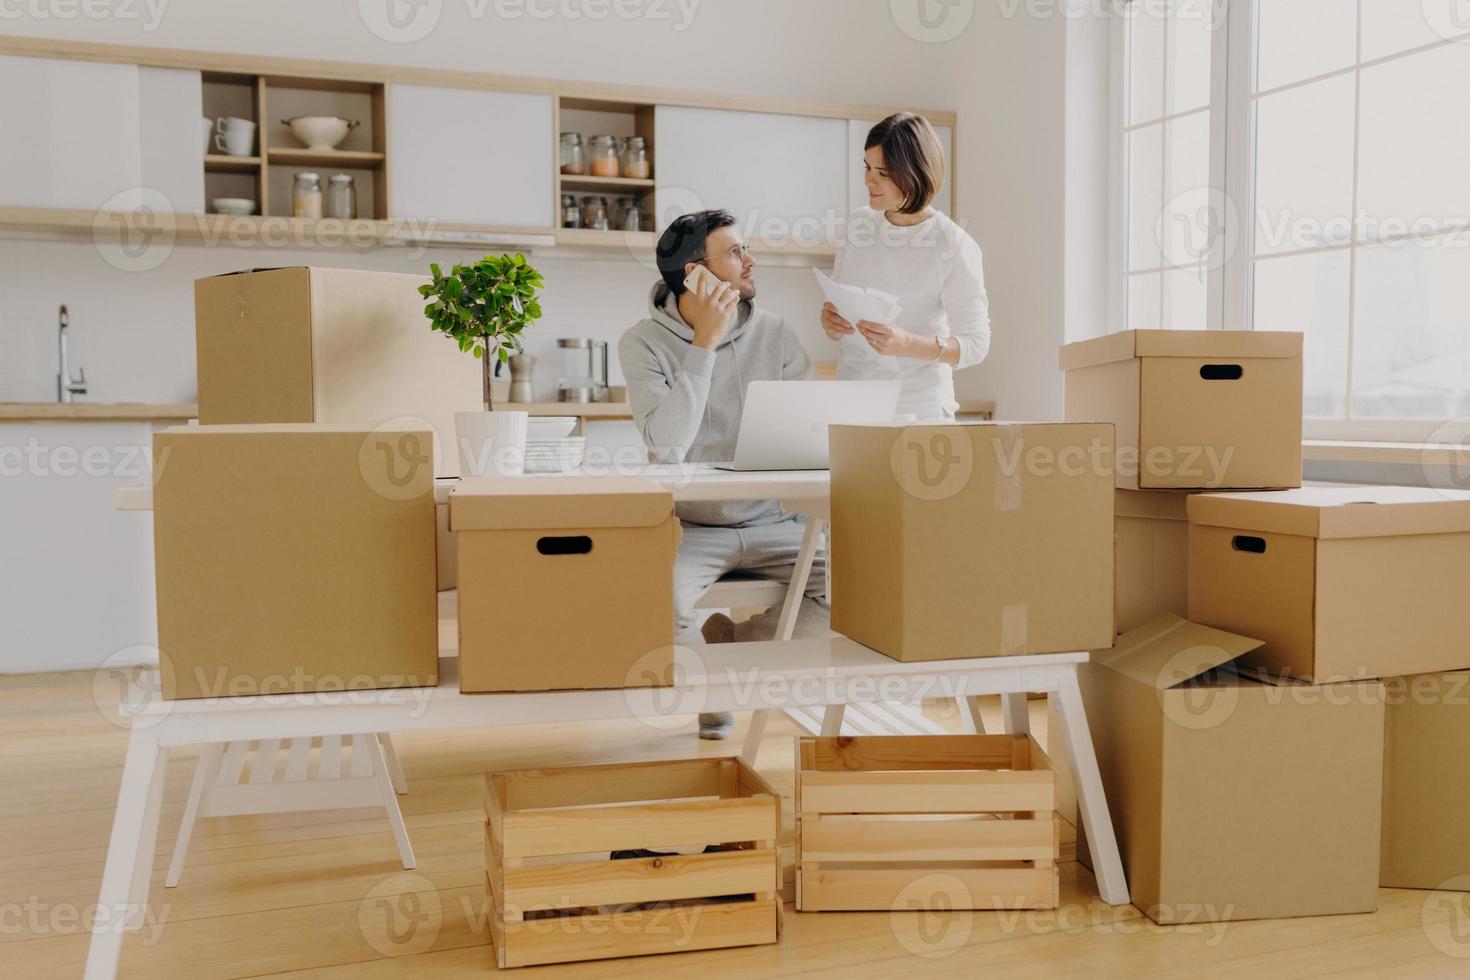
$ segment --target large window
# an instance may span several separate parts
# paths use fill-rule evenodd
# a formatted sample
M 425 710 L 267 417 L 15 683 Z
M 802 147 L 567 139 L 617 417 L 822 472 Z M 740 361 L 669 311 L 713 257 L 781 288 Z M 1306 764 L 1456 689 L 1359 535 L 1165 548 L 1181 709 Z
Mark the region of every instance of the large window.
M 1213 53 L 1212 107 L 1217 116 L 1216 153 L 1193 154 L 1178 145 L 1189 102 L 1168 104 L 1173 60 L 1167 51 L 1190 0 L 1179 0 L 1159 32 L 1147 14 L 1124 17 L 1125 229 L 1127 325 L 1301 330 L 1305 336 L 1305 408 L 1309 434 L 1325 437 L 1424 438 L 1442 421 L 1470 415 L 1470 3 L 1465 0 L 1229 0 L 1228 17 L 1198 45 Z M 1180 303 L 1177 261 L 1183 255 L 1208 277 L 1198 302 Z M 1189 231 L 1196 206 L 1212 226 L 1201 238 L 1171 243 L 1172 230 Z M 1165 105 L 1139 95 L 1140 79 L 1161 76 Z M 1159 253 L 1142 241 L 1155 208 Z M 1142 118 L 1157 108 L 1163 123 L 1152 130 Z M 1193 243 L 1224 243 L 1206 258 Z M 1141 280 L 1159 274 L 1157 294 Z M 1138 271 L 1155 258 L 1160 266 L 1153 274 Z M 1150 0 L 1127 0 L 1128 7 L 1150 7 Z M 1188 195 L 1202 165 L 1207 176 Z
M 1208 210 L 1211 68 L 1210 3 L 1197 0 L 1132 0 L 1123 5 L 1121 34 L 1127 53 L 1121 117 L 1126 191 L 1123 295 L 1128 327 L 1203 329 L 1206 325 L 1207 271 L 1203 246 L 1209 233 Z

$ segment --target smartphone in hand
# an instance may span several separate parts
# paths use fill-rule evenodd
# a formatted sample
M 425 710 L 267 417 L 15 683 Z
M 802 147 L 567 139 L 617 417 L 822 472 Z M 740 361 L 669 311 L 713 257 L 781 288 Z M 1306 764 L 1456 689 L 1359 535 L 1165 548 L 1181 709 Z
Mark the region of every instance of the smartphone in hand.
M 703 266 L 697 266 L 684 280 L 684 287 L 698 297 L 704 298 L 711 295 L 725 285 L 719 278 Z

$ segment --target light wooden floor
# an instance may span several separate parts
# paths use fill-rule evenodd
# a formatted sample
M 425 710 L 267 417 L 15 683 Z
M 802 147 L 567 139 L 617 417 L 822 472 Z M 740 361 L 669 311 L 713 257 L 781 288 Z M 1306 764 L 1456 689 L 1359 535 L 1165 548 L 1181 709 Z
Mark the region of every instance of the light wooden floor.
M 362 812 L 206 819 L 200 824 L 182 884 L 171 891 L 161 887 L 194 760 L 177 753 L 170 764 L 152 897 L 153 926 L 126 939 L 121 975 L 203 978 L 279 975 L 343 978 L 476 976 L 495 969 L 482 916 L 484 885 L 479 776 L 484 770 L 728 753 L 740 743 L 698 742 L 691 732 L 658 732 L 635 721 L 407 735 L 396 740 L 411 790 L 401 801 L 418 859 L 416 872 L 402 872 L 386 822 Z M 1063 866 L 1063 909 L 1046 913 L 797 914 L 788 906 L 780 945 L 526 970 L 528 976 L 608 977 L 923 976 L 1188 976 L 1318 976 L 1429 977 L 1470 976 L 1470 904 L 1420 892 L 1383 890 L 1377 914 L 1161 929 L 1132 909 L 1100 906 L 1090 874 L 1071 861 Z M 84 918 L 95 904 L 125 747 L 125 732 L 108 718 L 116 693 L 103 689 L 98 709 L 89 673 L 0 677 L 0 978 L 79 977 L 88 944 Z M 375 899 L 396 891 L 424 891 L 407 941 L 396 947 L 374 923 Z M 784 795 L 791 791 L 791 726 L 783 720 L 770 725 L 758 768 Z M 1310 874 L 1312 869 L 1285 867 L 1280 874 Z M 998 703 L 986 717 L 999 730 Z M 789 861 L 789 795 L 784 827 Z M 1045 716 L 1032 711 L 1040 739 Z M 387 954 L 421 947 L 413 956 Z

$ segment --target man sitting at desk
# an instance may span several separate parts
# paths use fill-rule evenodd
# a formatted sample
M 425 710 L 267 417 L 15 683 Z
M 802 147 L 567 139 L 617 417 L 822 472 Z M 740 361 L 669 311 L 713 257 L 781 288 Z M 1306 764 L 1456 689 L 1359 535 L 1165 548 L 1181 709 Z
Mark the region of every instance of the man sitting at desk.
M 755 263 L 729 211 L 711 210 L 687 214 L 672 222 L 657 244 L 657 262 L 662 278 L 652 289 L 648 315 L 622 336 L 618 350 L 633 416 L 654 463 L 723 462 L 733 459 L 749 381 L 814 378 L 813 366 L 794 333 L 780 316 L 756 307 Z M 804 531 L 803 518 L 784 512 L 775 500 L 729 502 L 684 502 L 676 507 L 684 532 L 675 567 L 676 643 L 698 642 L 695 604 L 710 586 L 727 573 L 737 571 L 789 583 Z M 796 636 L 825 636 L 830 618 L 825 602 L 825 558 L 820 553 L 813 565 L 796 628 Z M 779 611 L 772 610 L 739 625 L 720 613 L 709 618 L 702 631 L 707 642 L 772 639 Z M 700 738 L 726 739 L 735 725 L 732 714 L 725 712 L 700 714 Z

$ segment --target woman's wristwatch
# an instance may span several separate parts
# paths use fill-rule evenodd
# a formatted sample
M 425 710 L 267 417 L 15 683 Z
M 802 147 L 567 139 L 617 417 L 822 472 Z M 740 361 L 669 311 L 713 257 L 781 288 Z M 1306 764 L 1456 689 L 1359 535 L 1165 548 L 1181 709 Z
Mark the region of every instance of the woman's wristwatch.
M 934 361 L 940 361 L 954 342 L 953 338 L 948 336 L 937 336 L 936 338 L 938 349 L 933 358 Z

